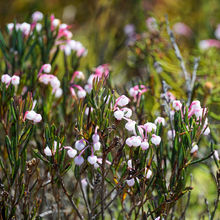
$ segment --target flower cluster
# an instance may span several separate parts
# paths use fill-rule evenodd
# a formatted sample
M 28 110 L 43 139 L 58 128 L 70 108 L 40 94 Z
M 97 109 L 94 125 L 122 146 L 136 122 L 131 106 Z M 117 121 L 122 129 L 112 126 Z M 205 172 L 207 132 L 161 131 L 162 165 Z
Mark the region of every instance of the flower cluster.
M 59 79 L 55 76 L 51 74 L 42 74 L 42 72 L 50 73 L 51 71 L 51 65 L 49 64 L 44 64 L 41 68 L 38 75 L 39 77 L 39 81 L 44 84 L 46 85 L 50 84 L 53 89 L 52 92 L 55 96 L 57 98 L 61 97 L 63 92 L 62 93 L 62 89 L 60 87 L 60 83 Z
M 19 85 L 20 81 L 20 77 L 16 75 L 13 75 L 11 78 L 11 76 L 7 74 L 3 74 L 1 78 L 1 82 L 7 85 L 8 87 L 10 83 L 13 85 Z

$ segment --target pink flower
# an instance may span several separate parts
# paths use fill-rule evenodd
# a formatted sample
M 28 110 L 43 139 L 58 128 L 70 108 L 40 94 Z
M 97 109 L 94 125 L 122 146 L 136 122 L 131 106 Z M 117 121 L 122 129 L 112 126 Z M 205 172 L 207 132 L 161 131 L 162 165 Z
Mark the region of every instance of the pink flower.
M 201 50 L 206 50 L 212 47 L 220 48 L 220 42 L 219 40 L 211 39 L 206 39 L 208 40 L 203 40 L 199 42 L 199 46 Z
M 173 31 L 177 34 L 182 35 L 186 37 L 190 37 L 192 35 L 192 31 L 186 24 L 179 22 L 177 23 L 175 23 L 173 27 Z
M 174 100 L 173 103 L 173 108 L 177 111 L 181 110 L 182 106 L 181 102 L 178 100 Z
M 155 124 L 163 124 L 161 125 L 165 126 L 165 119 L 162 117 L 157 117 L 155 121 Z
M 35 22 L 41 21 L 43 18 L 43 13 L 39 12 L 41 11 L 37 11 L 33 13 L 32 16 L 32 20 Z

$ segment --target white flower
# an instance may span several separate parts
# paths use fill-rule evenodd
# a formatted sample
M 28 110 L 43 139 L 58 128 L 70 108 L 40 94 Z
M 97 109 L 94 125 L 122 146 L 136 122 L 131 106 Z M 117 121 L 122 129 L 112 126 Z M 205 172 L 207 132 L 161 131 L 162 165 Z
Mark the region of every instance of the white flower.
M 130 137 L 126 139 L 126 144 L 130 147 L 134 146 L 133 145 L 132 138 Z
M 54 27 L 58 27 L 60 24 L 61 23 L 60 20 L 55 18 L 52 22 L 52 24 Z
M 123 108 L 122 111 L 124 112 L 124 116 L 128 118 L 130 118 L 132 115 L 132 110 L 129 108 Z
M 117 120 L 121 120 L 124 116 L 124 112 L 120 110 L 118 110 L 114 112 L 114 116 Z
M 50 73 L 51 71 L 51 65 L 49 64 L 45 64 L 42 66 L 42 70 L 46 73 Z
M 214 156 L 218 162 L 219 161 L 220 161 L 219 155 L 217 150 L 214 150 Z
M 132 160 L 130 160 L 132 159 L 128 160 L 127 164 L 129 168 L 132 168 Z
M 215 36 L 219 41 L 220 39 L 220 25 L 218 23 L 217 29 L 215 31 Z
M 25 114 L 25 118 L 29 120 L 34 120 L 34 118 L 35 118 L 37 113 L 35 111 L 31 110 L 32 111 L 27 111 Z
M 67 153 L 70 158 L 74 158 L 76 156 L 77 152 L 76 150 L 70 147 L 67 152 Z
M 2 83 L 9 84 L 11 81 L 11 76 L 7 75 L 9 74 L 5 74 L 3 75 L 2 75 L 1 79 Z
M 37 22 L 36 27 L 37 32 L 40 32 L 42 29 L 42 24 L 38 23 Z
M 60 87 L 60 83 L 59 79 L 55 76 L 51 78 L 50 83 L 52 87 L 52 88 L 57 89 Z
M 42 116 L 40 114 L 36 114 L 33 120 L 34 123 L 38 123 L 42 120 Z
M 28 35 L 31 29 L 31 25 L 28 23 L 25 22 L 20 25 L 20 30 L 26 35 Z
M 85 79 L 85 77 L 82 71 L 77 71 L 75 72 L 76 74 L 76 78 L 81 79 Z
M 174 100 L 172 104 L 173 104 L 173 108 L 177 111 L 181 110 L 182 106 L 181 102 L 178 100 Z
M 43 13 L 39 11 L 37 11 L 32 14 L 32 19 L 34 22 L 41 21 L 43 18 Z
M 52 156 L 52 152 L 50 148 L 47 146 L 44 150 L 45 155 L 48 156 Z
M 7 27 L 10 33 L 13 31 L 14 27 L 14 23 L 10 23 L 6 25 L 8 26 Z
M 99 142 L 100 138 L 98 134 L 93 134 L 92 137 L 93 143 L 95 143 Z
M 135 128 L 135 126 L 136 122 L 134 121 L 129 121 L 125 124 L 125 128 L 129 131 L 133 131 Z
M 84 158 L 80 156 L 78 156 L 74 158 L 74 160 L 75 164 L 79 166 L 83 164 L 84 160 Z
M 141 145 L 141 137 L 139 136 L 133 136 L 132 139 L 132 145 L 135 147 L 137 147 Z
M 75 144 L 75 148 L 80 151 L 85 148 L 86 144 L 84 140 L 77 140 Z
M 62 96 L 63 92 L 63 90 L 61 88 L 57 88 L 55 91 L 55 96 L 56 98 L 60 98 Z
M 192 154 L 197 151 L 198 151 L 198 144 L 197 146 L 194 142 L 193 145 L 191 146 L 193 146 L 190 152 Z
M 78 90 L 77 94 L 79 98 L 80 99 L 85 98 L 86 94 L 86 91 L 82 89 L 83 90 Z
M 149 144 L 146 140 L 142 142 L 141 145 L 142 150 L 147 150 L 149 148 Z
M 99 142 L 97 142 L 93 144 L 94 148 L 94 151 L 99 151 L 101 146 L 101 143 Z
M 146 178 L 149 179 L 151 177 L 152 173 L 153 172 L 149 169 L 147 172 Z
M 165 126 L 165 119 L 162 117 L 157 117 L 155 121 L 155 124 L 163 124 L 161 125 Z
M 14 85 L 19 85 L 20 81 L 20 77 L 15 75 L 13 75 L 11 79 L 11 83 Z
M 159 145 L 161 141 L 161 137 L 154 134 L 153 133 L 151 140 L 152 143 L 157 146 L 158 145 Z
M 93 165 L 97 162 L 97 156 L 93 155 L 92 155 L 87 158 L 87 159 L 90 164 Z
M 133 97 L 137 95 L 138 94 L 138 90 L 137 90 L 132 87 L 132 88 L 129 89 L 129 95 Z
M 124 95 L 120 96 L 116 101 L 117 105 L 121 107 L 126 106 L 129 102 L 130 101 L 129 98 L 128 98 Z
M 157 128 L 155 124 L 150 122 L 146 122 L 148 123 L 144 124 L 144 128 L 145 128 L 147 132 L 152 132 L 153 130 L 156 131 L 156 127 Z
M 133 177 L 132 179 L 126 180 L 128 186 L 132 187 L 135 183 L 135 181 Z

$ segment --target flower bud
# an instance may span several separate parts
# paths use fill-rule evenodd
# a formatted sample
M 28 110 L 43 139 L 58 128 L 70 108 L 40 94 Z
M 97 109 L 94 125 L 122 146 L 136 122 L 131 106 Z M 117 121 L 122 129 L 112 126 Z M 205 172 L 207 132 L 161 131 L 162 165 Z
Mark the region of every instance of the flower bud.
M 147 172 L 146 178 L 149 179 L 151 177 L 152 173 L 153 172 L 149 169 Z
M 149 148 L 149 144 L 146 140 L 142 142 L 141 145 L 142 150 L 147 150 Z
M 95 143 L 99 142 L 100 138 L 98 134 L 93 134 L 92 137 L 93 143 Z
M 197 146 L 194 142 L 193 145 L 191 146 L 193 146 L 190 152 L 192 154 L 198 151 L 198 144 Z
M 118 110 L 114 112 L 114 116 L 117 120 L 121 120 L 124 116 L 124 112 L 120 110 Z
M 75 164 L 79 166 L 83 164 L 84 160 L 84 158 L 82 156 L 78 156 L 74 158 L 74 160 Z
M 132 187 L 133 185 L 134 187 L 135 181 L 133 177 L 132 179 L 126 180 L 128 186 Z
M 94 145 L 94 151 L 99 151 L 101 146 L 101 143 L 99 142 L 95 142 L 97 143 L 94 143 L 93 147 Z
M 1 79 L 2 83 L 9 84 L 11 81 L 11 76 L 7 75 L 9 74 L 5 74 L 3 75 L 2 75 Z
M 86 94 L 86 92 L 83 88 L 82 90 L 78 90 L 77 94 L 79 99 L 85 98 Z
M 182 106 L 181 102 L 178 100 L 174 100 L 173 103 L 173 108 L 177 111 L 181 110 Z
M 67 153 L 70 158 L 74 158 L 76 156 L 77 152 L 75 149 L 71 148 L 69 148 L 67 152 Z
M 36 116 L 37 113 L 35 111 L 31 110 L 32 111 L 27 111 L 25 114 L 25 118 L 29 120 L 34 120 Z
M 45 155 L 48 156 L 52 156 L 52 152 L 50 148 L 47 146 L 44 150 Z
M 155 121 L 155 124 L 163 124 L 161 125 L 165 126 L 165 119 L 162 117 L 157 117 Z
M 131 100 L 124 95 L 120 96 L 116 101 L 117 105 L 121 107 L 126 106 L 129 102 Z
M 77 140 L 75 144 L 75 148 L 80 151 L 85 148 L 86 144 L 84 140 Z
M 129 121 L 125 124 L 125 128 L 129 131 L 133 131 L 135 128 L 135 126 L 136 122 L 134 121 Z
M 151 140 L 152 143 L 157 146 L 158 145 L 159 145 L 161 141 L 161 137 L 154 134 L 153 133 Z
M 13 75 L 11 79 L 11 83 L 14 85 L 18 85 L 20 82 L 20 77 L 15 75 Z
M 97 162 L 97 156 L 93 155 L 92 155 L 87 158 L 87 159 L 90 164 L 93 165 Z
M 36 114 L 33 120 L 34 123 L 38 123 L 42 120 L 42 116 L 40 114 Z
M 46 73 L 50 73 L 51 71 L 51 65 L 49 64 L 44 64 L 42 67 L 43 71 Z

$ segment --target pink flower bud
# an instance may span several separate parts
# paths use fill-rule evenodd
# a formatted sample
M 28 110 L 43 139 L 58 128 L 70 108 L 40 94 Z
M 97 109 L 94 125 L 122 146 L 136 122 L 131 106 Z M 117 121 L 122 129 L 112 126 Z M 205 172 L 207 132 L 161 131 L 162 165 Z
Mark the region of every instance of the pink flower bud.
M 178 100 L 174 100 L 173 103 L 173 108 L 177 111 L 181 110 L 182 106 L 181 102 Z
M 60 88 L 58 88 L 53 91 L 53 92 L 56 98 L 60 98 L 62 96 L 63 92 L 64 91 Z
M 162 117 L 157 117 L 155 121 L 155 124 L 163 124 L 161 125 L 165 126 L 165 119 Z
M 141 137 L 139 136 L 133 136 L 132 139 L 132 145 L 135 147 L 137 147 L 141 145 Z
M 60 87 L 60 82 L 59 79 L 56 76 L 51 77 L 51 79 L 50 79 L 50 84 L 51 84 L 52 88 L 56 89 Z M 52 76 L 52 75 L 51 75 Z

